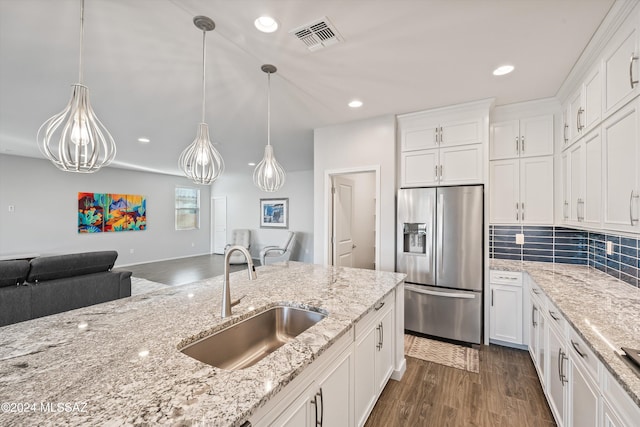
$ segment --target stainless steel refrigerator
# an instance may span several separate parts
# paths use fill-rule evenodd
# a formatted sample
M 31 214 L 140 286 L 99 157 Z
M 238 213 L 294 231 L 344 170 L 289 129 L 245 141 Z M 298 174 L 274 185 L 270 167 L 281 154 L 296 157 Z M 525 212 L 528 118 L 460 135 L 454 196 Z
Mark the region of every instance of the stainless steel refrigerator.
M 405 281 L 405 329 L 438 337 L 473 343 L 480 343 L 482 332 L 483 246 L 483 185 L 471 186 L 401 189 L 398 194 L 397 265 L 397 271 L 407 274 Z

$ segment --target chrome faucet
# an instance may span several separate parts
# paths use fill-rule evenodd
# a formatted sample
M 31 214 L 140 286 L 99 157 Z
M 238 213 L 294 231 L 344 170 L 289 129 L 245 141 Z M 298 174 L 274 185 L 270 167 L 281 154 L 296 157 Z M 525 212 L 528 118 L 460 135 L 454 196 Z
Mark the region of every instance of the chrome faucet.
M 237 250 L 243 253 L 247 261 L 247 266 L 249 279 L 254 281 L 257 277 L 252 259 L 250 253 L 245 247 L 236 245 L 229 247 L 225 254 L 224 263 L 224 273 L 223 294 L 221 316 L 223 318 L 233 315 L 232 314 L 231 308 L 239 303 L 244 296 L 235 301 L 231 301 L 229 281 L 230 255 Z

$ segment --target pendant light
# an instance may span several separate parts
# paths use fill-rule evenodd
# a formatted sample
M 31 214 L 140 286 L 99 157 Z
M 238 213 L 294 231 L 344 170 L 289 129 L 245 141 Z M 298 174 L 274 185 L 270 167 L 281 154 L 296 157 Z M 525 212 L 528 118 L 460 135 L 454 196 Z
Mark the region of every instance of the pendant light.
M 92 173 L 111 163 L 115 157 L 116 147 L 112 136 L 96 116 L 89 102 L 89 92 L 87 87 L 83 85 L 83 65 L 82 61 L 84 29 L 84 0 L 81 0 L 79 74 L 78 83 L 72 85 L 72 93 L 70 101 L 63 111 L 47 120 L 38 131 L 37 138 L 40 151 L 58 168 L 65 171 L 88 173 Z
M 198 125 L 197 135 L 195 139 L 181 154 L 179 160 L 179 164 L 185 175 L 197 184 L 208 185 L 215 181 L 222 173 L 224 169 L 224 162 L 220 154 L 215 148 L 210 140 L 208 126 L 205 122 L 206 64 L 206 32 L 215 29 L 215 22 L 206 16 L 196 16 L 193 20 L 195 26 L 203 31 L 203 48 L 202 85 L 203 89 L 202 98 L 202 114 L 201 121 Z
M 253 178 L 255 185 L 265 192 L 274 192 L 280 189 L 284 184 L 286 176 L 284 169 L 280 165 L 275 158 L 273 148 L 270 143 L 270 81 L 271 75 L 277 71 L 276 67 L 270 64 L 266 64 L 261 67 L 263 72 L 267 73 L 268 88 L 267 107 L 267 144 L 265 148 L 263 160 L 257 165 L 254 171 Z

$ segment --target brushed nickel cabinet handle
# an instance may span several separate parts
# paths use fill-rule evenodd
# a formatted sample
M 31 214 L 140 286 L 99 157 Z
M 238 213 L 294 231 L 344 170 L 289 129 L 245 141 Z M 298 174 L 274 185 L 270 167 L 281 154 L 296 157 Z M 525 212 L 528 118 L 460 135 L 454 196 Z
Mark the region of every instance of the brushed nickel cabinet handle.
M 633 79 L 633 62 L 638 59 L 638 56 L 636 56 L 632 53 L 630 57 L 629 68 L 629 79 L 632 90 L 639 81 Z
M 563 132 L 563 137 L 565 144 L 568 142 L 567 131 L 569 127 L 565 122 Z
M 518 154 L 520 153 L 519 142 L 519 137 L 517 136 L 515 137 L 516 153 Z
M 534 306 L 532 306 L 532 310 L 531 315 L 532 324 L 534 328 L 537 327 L 537 323 L 535 319 L 535 313 L 537 310 L 538 309 Z
M 583 358 L 586 358 L 586 354 L 582 352 L 579 348 L 579 344 L 575 342 L 572 340 L 570 340 L 571 343 L 573 347 L 578 354 L 579 355 Z
M 561 320 L 559 319 L 561 318 L 557 316 L 553 311 L 549 310 L 549 313 L 552 318 L 557 321 Z
M 524 153 L 525 151 L 525 138 L 523 135 L 521 138 L 521 153 Z

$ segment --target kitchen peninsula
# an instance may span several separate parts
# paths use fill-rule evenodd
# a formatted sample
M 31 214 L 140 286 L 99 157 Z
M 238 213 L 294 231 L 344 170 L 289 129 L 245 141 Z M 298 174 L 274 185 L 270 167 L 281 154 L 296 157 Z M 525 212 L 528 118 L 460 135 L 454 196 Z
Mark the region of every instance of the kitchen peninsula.
M 318 362 L 328 355 L 336 343 L 350 341 L 348 349 L 354 348 L 353 357 L 358 358 L 357 340 L 360 326 L 366 326 L 383 303 L 393 326 L 391 331 L 384 329 L 391 349 L 392 377 L 399 379 L 404 371 L 403 338 L 403 274 L 344 268 L 337 268 L 292 262 L 257 268 L 257 280 L 249 281 L 244 270 L 230 275 L 232 299 L 246 295 L 233 310 L 233 317 L 225 319 L 220 318 L 222 276 L 16 324 L 0 328 L 0 400 L 3 404 L 0 425 L 88 425 L 159 424 L 184 425 L 201 422 L 207 425 L 238 426 L 251 419 L 252 423 L 265 415 L 265 409 L 284 394 Z M 200 362 L 180 352 L 179 348 L 275 305 L 295 306 L 324 313 L 328 316 L 254 365 L 241 370 L 223 370 Z M 352 370 L 355 363 L 350 363 L 350 378 L 354 377 Z

